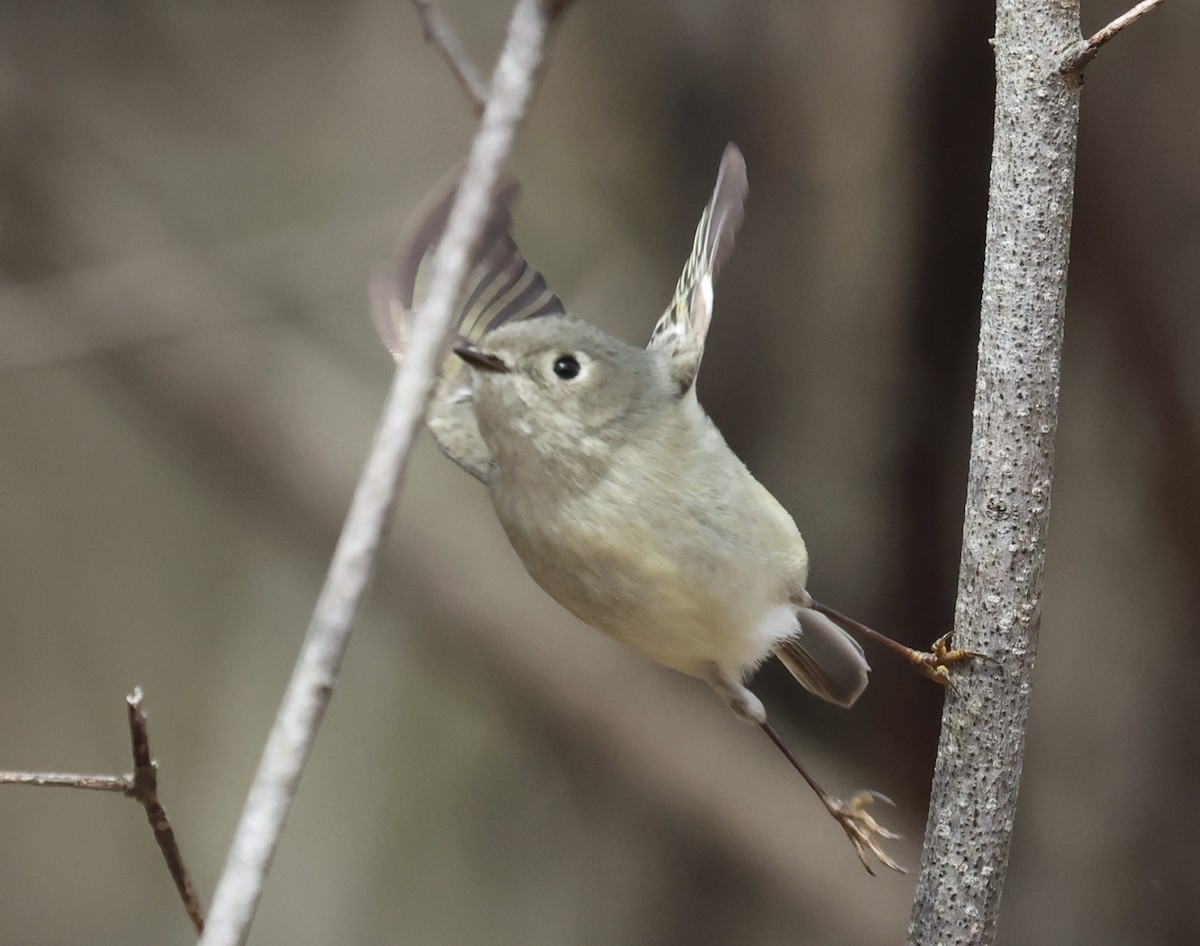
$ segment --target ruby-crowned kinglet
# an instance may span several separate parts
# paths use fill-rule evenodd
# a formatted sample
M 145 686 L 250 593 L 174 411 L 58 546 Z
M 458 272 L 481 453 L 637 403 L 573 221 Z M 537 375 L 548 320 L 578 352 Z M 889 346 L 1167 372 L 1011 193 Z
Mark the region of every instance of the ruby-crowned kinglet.
M 481 243 L 461 307 L 455 352 L 470 370 L 450 362 L 428 414 L 428 424 L 444 453 L 487 485 L 501 524 L 529 574 L 548 594 L 577 617 L 657 662 L 710 683 L 738 717 L 761 726 L 836 816 L 869 871 L 868 851 L 890 868 L 901 869 L 880 847 L 877 839 L 893 837 L 864 810 L 879 794 L 865 791 L 844 802 L 822 791 L 785 747 L 744 681 L 765 659 L 775 655 L 805 688 L 828 701 L 849 708 L 867 686 L 869 668 L 862 649 L 844 628 L 879 634 L 814 601 L 806 589 L 809 562 L 805 544 L 790 515 L 742 464 L 697 402 L 696 378 L 712 313 L 715 277 L 731 252 L 748 188 L 744 159 L 732 143 L 725 151 L 713 195 L 701 217 L 691 253 L 673 298 L 644 349 L 626 344 L 571 316 L 511 239 L 508 207 L 516 186 L 506 185 Z M 376 323 L 398 361 L 404 355 L 419 265 L 437 244 L 453 197 L 452 188 L 423 215 L 397 268 L 384 283 Z

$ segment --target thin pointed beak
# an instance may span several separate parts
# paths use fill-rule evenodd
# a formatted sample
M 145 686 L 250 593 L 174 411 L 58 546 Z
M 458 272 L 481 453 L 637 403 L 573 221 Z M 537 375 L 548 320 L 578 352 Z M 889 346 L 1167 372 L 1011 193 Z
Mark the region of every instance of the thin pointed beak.
M 463 342 L 453 349 L 455 353 L 472 367 L 484 371 L 496 373 L 507 373 L 511 369 L 503 360 L 496 356 L 483 351 L 473 343 Z

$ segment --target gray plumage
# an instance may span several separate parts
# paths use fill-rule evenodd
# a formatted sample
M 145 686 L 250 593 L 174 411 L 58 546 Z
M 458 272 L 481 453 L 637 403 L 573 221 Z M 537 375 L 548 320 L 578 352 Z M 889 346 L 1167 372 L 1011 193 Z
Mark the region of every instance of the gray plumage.
M 529 574 L 552 597 L 585 622 L 666 666 L 708 681 L 742 718 L 762 723 L 766 712 L 742 682 L 766 658 L 775 653 L 802 684 L 823 699 L 849 707 L 865 688 L 869 669 L 859 645 L 837 624 L 809 606 L 807 549 L 791 517 L 735 456 L 696 399 L 695 382 L 711 317 L 716 274 L 731 253 L 747 190 L 744 160 L 730 144 L 672 302 L 655 327 L 648 348 L 635 348 L 569 316 L 512 240 L 508 207 L 516 188 L 507 186 L 477 252 L 472 278 L 464 295 L 455 348 L 470 370 L 455 372 L 452 357 L 428 415 L 429 426 L 444 453 L 487 485 L 500 521 Z M 436 200 L 414 232 L 411 248 L 377 294 L 381 333 L 399 361 L 403 354 L 421 260 L 437 245 L 453 190 Z

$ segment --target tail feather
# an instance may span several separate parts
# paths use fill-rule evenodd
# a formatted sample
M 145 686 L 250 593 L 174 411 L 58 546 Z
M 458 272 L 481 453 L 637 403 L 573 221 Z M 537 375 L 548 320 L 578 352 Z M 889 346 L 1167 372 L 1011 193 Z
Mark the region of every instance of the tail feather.
M 829 702 L 848 708 L 853 705 L 868 684 L 869 667 L 860 644 L 824 614 L 807 608 L 797 608 L 797 614 L 801 628 L 799 635 L 780 641 L 774 653 L 793 675 L 806 689 Z

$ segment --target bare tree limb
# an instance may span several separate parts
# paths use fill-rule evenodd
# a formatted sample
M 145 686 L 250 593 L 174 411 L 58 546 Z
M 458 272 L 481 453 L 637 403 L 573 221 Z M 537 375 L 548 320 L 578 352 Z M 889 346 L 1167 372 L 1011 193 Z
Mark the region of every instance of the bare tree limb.
M 1033 666 L 1038 642 L 1056 430 L 1082 67 L 1063 71 L 1061 52 L 1079 32 L 1079 1 L 998 0 L 995 41 L 997 84 L 976 392 L 955 628 L 957 646 L 994 656 L 998 661 L 977 662 L 957 677 L 947 693 L 919 879 L 909 930 L 909 946 L 949 943 L 982 946 L 995 940 L 1020 781 Z M 1156 4 L 1144 3 L 1089 41 L 1097 47 Z
M 1160 5 L 1165 0 L 1143 0 L 1128 11 L 1115 19 L 1088 39 L 1077 42 L 1067 52 L 1059 69 L 1065 73 L 1080 73 L 1094 59 L 1100 48 L 1124 29 Z
M 911 946 L 947 943 L 990 944 L 995 938 L 1020 780 L 1032 670 L 1038 638 L 1054 450 L 1081 79 L 1058 72 L 1058 53 L 1078 31 L 1078 0 L 1049 7 L 1035 0 L 998 0 L 995 45 L 997 85 L 975 405 L 955 627 L 957 646 L 998 657 L 999 663 L 979 662 L 955 677 L 956 687 L 947 692 L 919 880 L 908 934 Z
M 374 441 L 363 470 L 295 668 L 268 740 L 214 897 L 203 946 L 231 946 L 245 942 L 285 822 L 331 694 L 369 580 L 413 442 L 435 382 L 443 348 L 473 248 L 489 212 L 495 187 L 512 151 L 515 136 L 533 92 L 549 30 L 562 5 L 518 0 L 492 81 L 490 95 L 442 241 L 435 256 L 430 292 L 415 324 L 409 354 L 395 376 Z
M 483 114 L 487 96 L 485 85 L 477 69 L 464 50 L 460 41 L 439 9 L 432 0 L 411 0 L 421 20 L 425 40 L 437 47 L 468 98 L 477 118 Z
M 87 790 L 118 792 L 135 799 L 144 807 L 150 824 L 189 917 L 198 933 L 203 932 L 204 923 L 203 910 L 196 895 L 169 821 L 157 795 L 157 768 L 151 757 L 146 719 L 141 707 L 143 696 L 140 688 L 135 688 L 134 692 L 126 698 L 134 767 L 134 774 L 121 776 L 80 775 L 60 773 L 0 772 L 0 784 L 20 784 L 57 787 L 69 787 Z

